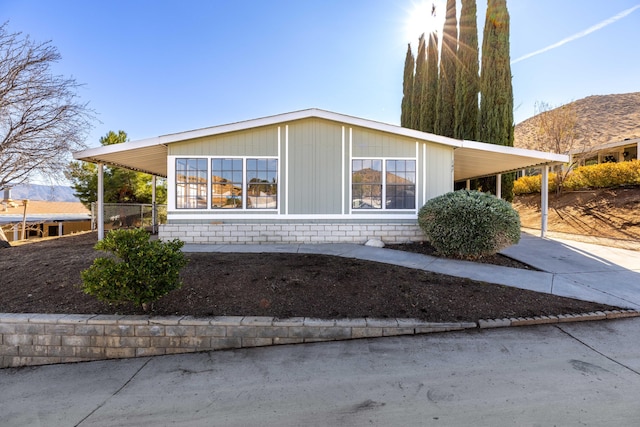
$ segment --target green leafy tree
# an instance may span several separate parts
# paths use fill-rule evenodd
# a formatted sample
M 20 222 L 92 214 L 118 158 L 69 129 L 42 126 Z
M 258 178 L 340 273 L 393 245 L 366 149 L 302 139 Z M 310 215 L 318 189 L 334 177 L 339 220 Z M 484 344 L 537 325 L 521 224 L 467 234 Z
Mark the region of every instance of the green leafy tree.
M 454 137 L 459 139 L 476 140 L 478 136 L 478 123 L 479 67 L 477 17 L 476 0 L 462 0 L 458 46 L 456 75 Z
M 412 101 L 413 93 L 415 60 L 409 43 L 408 46 L 405 62 L 403 84 L 403 97 L 401 107 L 401 126 L 409 128 L 413 127 L 413 108 Z
M 443 30 L 438 91 L 437 99 L 435 132 L 439 135 L 450 137 L 454 137 L 455 109 L 455 83 L 457 71 L 457 54 L 458 36 L 456 12 L 456 0 L 447 0 L 445 21 Z
M 104 202 L 109 203 L 152 203 L 152 177 L 148 174 L 112 167 L 104 167 Z M 95 164 L 75 161 L 70 163 L 65 175 L 72 183 L 75 194 L 84 205 L 88 207 L 97 200 L 97 177 L 98 169 Z M 104 146 L 122 143 L 128 140 L 126 132 L 120 130 L 116 133 L 110 130 L 105 136 L 100 138 L 100 144 Z M 156 187 L 156 202 L 161 203 L 166 203 L 166 184 L 161 180 Z
M 512 74 L 510 66 L 509 33 L 510 18 L 505 0 L 488 0 L 482 48 L 482 62 L 480 82 L 481 93 L 479 127 L 479 137 L 480 141 L 507 146 L 513 146 L 514 135 Z M 502 178 L 502 196 L 508 200 L 513 200 L 513 174 L 505 174 Z M 482 180 L 482 190 L 495 192 L 495 178 Z
M 411 128 L 419 130 L 423 130 L 423 117 L 422 108 L 425 102 L 425 97 L 427 73 L 427 68 L 426 45 L 423 33 L 419 39 L 415 70 L 415 74 L 413 88 L 413 96 L 412 100 L 413 118 Z

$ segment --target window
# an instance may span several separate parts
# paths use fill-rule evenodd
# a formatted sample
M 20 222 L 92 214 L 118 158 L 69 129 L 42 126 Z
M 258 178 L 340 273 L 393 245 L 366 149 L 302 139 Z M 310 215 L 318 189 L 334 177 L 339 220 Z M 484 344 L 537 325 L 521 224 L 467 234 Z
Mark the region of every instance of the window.
M 382 160 L 376 160 L 366 159 L 364 160 L 352 160 L 352 209 L 382 209 Z
M 386 160 L 386 209 L 415 209 L 415 191 L 416 173 L 415 169 L 416 165 L 414 160 Z
M 225 208 L 242 208 L 243 190 L 243 159 L 212 159 L 212 209 Z
M 273 209 L 277 208 L 277 159 L 246 159 L 246 166 L 247 192 L 247 208 L 266 209 Z
M 212 209 L 277 209 L 278 159 L 232 158 L 212 158 L 211 163 L 211 204 Z
M 416 160 L 403 160 L 359 159 L 352 161 L 352 209 L 415 209 Z
M 207 186 L 208 182 L 207 177 L 208 172 L 207 167 L 207 159 L 187 158 L 178 158 L 176 161 L 176 208 L 181 209 L 206 209 L 208 204 L 207 195 Z

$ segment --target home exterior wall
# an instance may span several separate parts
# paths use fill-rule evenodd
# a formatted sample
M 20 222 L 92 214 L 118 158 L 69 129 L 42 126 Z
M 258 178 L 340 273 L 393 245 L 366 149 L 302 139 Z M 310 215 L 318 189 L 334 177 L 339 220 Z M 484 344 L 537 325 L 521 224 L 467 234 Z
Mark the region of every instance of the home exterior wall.
M 160 239 L 179 237 L 190 243 L 281 243 L 362 242 L 370 238 L 378 238 L 388 242 L 423 240 L 423 235 L 417 225 L 417 210 L 429 199 L 453 190 L 453 147 L 321 118 L 307 118 L 299 120 L 174 143 L 168 146 L 168 212 L 167 223 L 159 228 Z M 253 157 L 278 158 L 278 200 L 277 209 L 176 209 L 175 166 L 177 158 L 207 158 L 210 167 L 211 157 Z M 415 208 L 399 210 L 385 209 L 351 209 L 351 177 L 352 159 L 382 159 L 416 160 Z M 212 187 L 209 182 L 209 199 Z

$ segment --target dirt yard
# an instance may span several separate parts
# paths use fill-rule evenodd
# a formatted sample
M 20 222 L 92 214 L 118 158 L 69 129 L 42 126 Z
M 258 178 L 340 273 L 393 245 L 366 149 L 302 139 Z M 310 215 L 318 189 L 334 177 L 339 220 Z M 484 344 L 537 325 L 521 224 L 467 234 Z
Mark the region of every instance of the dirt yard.
M 213 254 L 194 253 L 188 255 L 190 262 L 181 275 L 185 286 L 156 302 L 151 315 L 189 315 L 198 316 L 249 315 L 272 316 L 282 318 L 300 316 L 323 318 L 386 317 L 417 318 L 435 322 L 474 321 L 481 319 L 591 312 L 612 307 L 518 289 L 372 262 L 328 256 L 272 253 L 258 254 Z M 94 232 L 0 249 L 0 312 L 82 313 L 97 314 L 142 314 L 138 308 L 125 305 L 110 306 L 82 293 L 80 272 L 90 266 L 94 258 L 102 254 L 93 249 L 98 237 Z M 500 256 L 485 261 L 519 268 L 528 267 Z M 400 249 L 430 253 L 428 245 L 411 245 Z
M 554 232 L 568 233 L 579 236 L 600 237 L 625 241 L 640 242 L 640 186 L 629 188 L 606 189 L 571 192 L 566 192 L 560 195 L 552 194 L 549 200 L 548 230 Z M 518 196 L 514 201 L 514 207 L 519 213 L 523 227 L 539 229 L 541 216 L 540 207 L 540 194 Z

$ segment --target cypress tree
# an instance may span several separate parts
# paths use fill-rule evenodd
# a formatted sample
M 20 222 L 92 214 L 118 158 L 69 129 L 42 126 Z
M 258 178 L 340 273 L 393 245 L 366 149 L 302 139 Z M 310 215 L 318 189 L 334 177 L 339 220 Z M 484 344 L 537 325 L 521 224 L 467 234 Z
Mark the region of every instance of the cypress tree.
M 510 66 L 509 37 L 509 15 L 506 4 L 506 0 L 488 0 L 482 48 L 482 62 L 480 82 L 481 98 L 480 106 L 479 135 L 480 141 L 507 146 L 513 146 L 513 101 L 512 78 Z M 503 197 L 508 200 L 513 200 L 513 174 L 503 175 L 502 188 Z M 490 180 L 482 190 L 495 191 L 495 178 L 492 185 Z
M 436 113 L 435 133 L 449 137 L 454 137 L 455 103 L 455 86 L 457 63 L 456 58 L 457 54 L 458 36 L 456 12 L 456 0 L 447 0 L 446 10 L 446 14 L 442 36 L 442 44 L 440 62 L 440 67 Z
M 426 78 L 424 97 L 421 107 L 422 124 L 421 131 L 435 133 L 435 127 L 437 106 L 438 86 L 439 81 L 438 72 L 438 39 L 436 33 L 433 32 L 429 34 L 429 39 L 427 51 Z
M 454 137 L 459 139 L 476 140 L 478 136 L 478 119 L 479 69 L 478 46 L 477 17 L 476 0 L 462 0 L 458 46 L 456 75 Z
M 405 62 L 403 84 L 403 97 L 401 105 L 401 126 L 409 128 L 413 127 L 413 105 L 412 100 L 413 96 L 414 76 L 414 72 L 415 62 L 413 54 L 411 50 L 411 45 L 408 44 L 407 52 Z
M 413 88 L 412 108 L 413 112 L 412 119 L 412 124 L 410 128 L 419 130 L 423 130 L 423 106 L 425 102 L 425 90 L 427 67 L 427 55 L 424 34 L 419 38 L 418 51 L 416 59 L 415 74 Z

